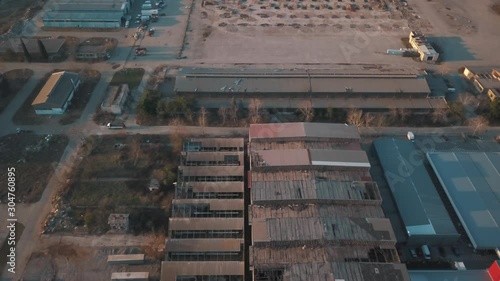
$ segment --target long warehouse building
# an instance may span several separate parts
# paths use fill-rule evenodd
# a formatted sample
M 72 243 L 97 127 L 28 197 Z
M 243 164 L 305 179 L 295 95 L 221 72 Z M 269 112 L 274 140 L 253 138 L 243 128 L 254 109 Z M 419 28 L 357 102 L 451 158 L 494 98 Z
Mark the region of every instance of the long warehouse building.
M 244 208 L 244 140 L 240 138 L 231 139 L 213 138 L 186 139 L 183 145 L 171 215 L 169 219 L 169 237 L 166 242 L 165 249 L 165 260 L 162 264 L 161 275 L 161 281 L 192 280 L 214 280 L 243 281 L 245 272 L 244 261 L 245 252 L 244 245 Z
M 428 152 L 427 157 L 443 188 L 459 218 L 473 246 L 477 250 L 489 250 L 500 249 L 500 153 L 496 152 Z
M 126 14 L 129 12 L 131 3 L 125 0 L 105 0 L 101 1 L 91 0 L 82 0 L 77 3 L 75 2 L 62 2 L 54 0 L 47 3 L 44 8 L 46 12 L 41 16 L 45 27 L 74 28 L 118 28 L 123 25 Z
M 381 205 L 381 196 L 376 183 L 372 181 L 369 172 L 370 167 L 366 157 L 361 149 L 359 133 L 355 127 L 337 124 L 283 123 L 279 124 L 254 124 L 250 126 L 250 141 L 248 148 L 250 159 L 250 195 L 249 220 L 251 231 L 251 245 L 249 251 L 249 261 L 253 281 L 268 281 L 280 280 L 295 281 L 328 281 L 345 280 L 368 281 L 410 281 L 405 265 L 400 263 L 395 247 L 396 239 L 390 222 L 384 215 Z M 320 162 L 315 162 L 313 154 L 324 155 Z
M 406 232 L 406 241 L 397 241 L 414 246 L 420 246 L 424 244 L 432 246 L 453 245 L 460 237 L 431 178 L 424 165 L 425 161 L 425 154 L 421 153 L 412 141 L 388 138 L 386 139 L 379 139 L 374 141 L 374 146 L 382 167 L 384 171 L 384 175 L 398 209 L 401 220 L 403 221 Z
M 262 99 L 262 108 L 302 108 L 305 101 L 309 100 L 313 108 L 360 108 L 373 111 L 388 110 L 392 108 L 406 108 L 418 112 L 428 112 L 434 109 L 447 107 L 445 99 L 432 96 L 431 91 L 426 79 L 415 74 L 360 72 L 353 73 L 325 72 L 298 69 L 273 72 L 250 70 L 240 70 L 184 69 L 176 75 L 174 91 L 177 95 L 195 97 L 204 107 L 215 108 L 225 104 L 229 106 L 232 98 L 236 98 L 241 106 L 247 107 L 254 98 Z

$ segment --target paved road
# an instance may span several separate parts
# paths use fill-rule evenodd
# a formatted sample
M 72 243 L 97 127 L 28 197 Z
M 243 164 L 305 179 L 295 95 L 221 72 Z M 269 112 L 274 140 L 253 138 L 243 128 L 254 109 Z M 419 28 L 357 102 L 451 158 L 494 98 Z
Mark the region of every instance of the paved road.
M 38 83 L 39 79 L 43 77 L 44 73 L 41 71 L 36 71 L 30 79 L 12 100 L 7 108 L 6 107 L 0 116 L 0 121 L 1 127 L 0 132 L 0 136 L 15 131 L 16 127 L 12 122 L 12 118 L 32 92 Z

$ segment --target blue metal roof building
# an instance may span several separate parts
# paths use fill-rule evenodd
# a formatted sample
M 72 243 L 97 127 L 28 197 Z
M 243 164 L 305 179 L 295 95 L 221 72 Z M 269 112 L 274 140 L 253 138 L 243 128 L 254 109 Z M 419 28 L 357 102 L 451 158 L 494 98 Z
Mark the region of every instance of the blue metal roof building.
M 407 243 L 411 245 L 450 245 L 455 243 L 460 236 L 455 227 L 447 211 L 425 166 L 425 155 L 410 141 L 394 139 L 380 139 L 373 142 L 374 146 L 383 169 L 385 178 L 389 186 L 405 228 L 407 233 L 408 240 Z
M 475 249 L 482 250 L 500 248 L 500 153 L 496 152 L 430 152 L 426 154 L 430 163 L 468 235 Z

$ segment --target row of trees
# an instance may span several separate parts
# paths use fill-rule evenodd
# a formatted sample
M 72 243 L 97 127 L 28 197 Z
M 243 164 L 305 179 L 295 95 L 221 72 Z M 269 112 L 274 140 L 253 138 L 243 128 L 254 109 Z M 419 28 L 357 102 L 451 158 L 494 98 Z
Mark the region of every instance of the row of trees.
M 199 108 L 193 98 L 179 96 L 172 100 L 163 101 L 158 91 L 147 91 L 139 103 L 138 112 L 140 116 L 152 117 L 162 120 L 176 120 L 176 124 L 182 124 L 197 125 L 203 127 L 210 125 L 212 120 L 217 120 L 217 124 L 224 126 L 241 126 L 243 121 L 247 123 L 265 123 L 273 110 L 265 109 L 262 100 L 257 98 L 251 99 L 246 107 L 242 104 L 238 104 L 233 98 L 228 106 L 222 106 L 215 110 L 209 110 L 203 107 Z M 306 122 L 316 121 L 343 122 L 358 126 L 369 127 L 417 125 L 422 126 L 432 126 L 465 125 L 471 114 L 466 108 L 469 104 L 475 102 L 462 97 L 458 102 L 449 103 L 447 108 L 435 109 L 432 114 L 413 115 L 410 110 L 402 108 L 393 108 L 384 113 L 377 113 L 365 112 L 360 109 L 339 109 L 330 107 L 325 109 L 315 109 L 311 100 L 304 100 L 295 113 L 299 120 Z M 478 114 L 488 117 L 489 121 L 500 120 L 500 100 L 491 103 L 486 113 Z

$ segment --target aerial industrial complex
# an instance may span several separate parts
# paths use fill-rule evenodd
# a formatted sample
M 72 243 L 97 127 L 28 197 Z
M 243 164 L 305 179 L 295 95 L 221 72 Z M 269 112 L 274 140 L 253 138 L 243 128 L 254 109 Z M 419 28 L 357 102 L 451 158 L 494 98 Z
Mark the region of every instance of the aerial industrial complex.
M 500 0 L 216 0 L 41 0 L 0 0 L 0 280 L 224 281 L 500 281 L 500 18 Z

